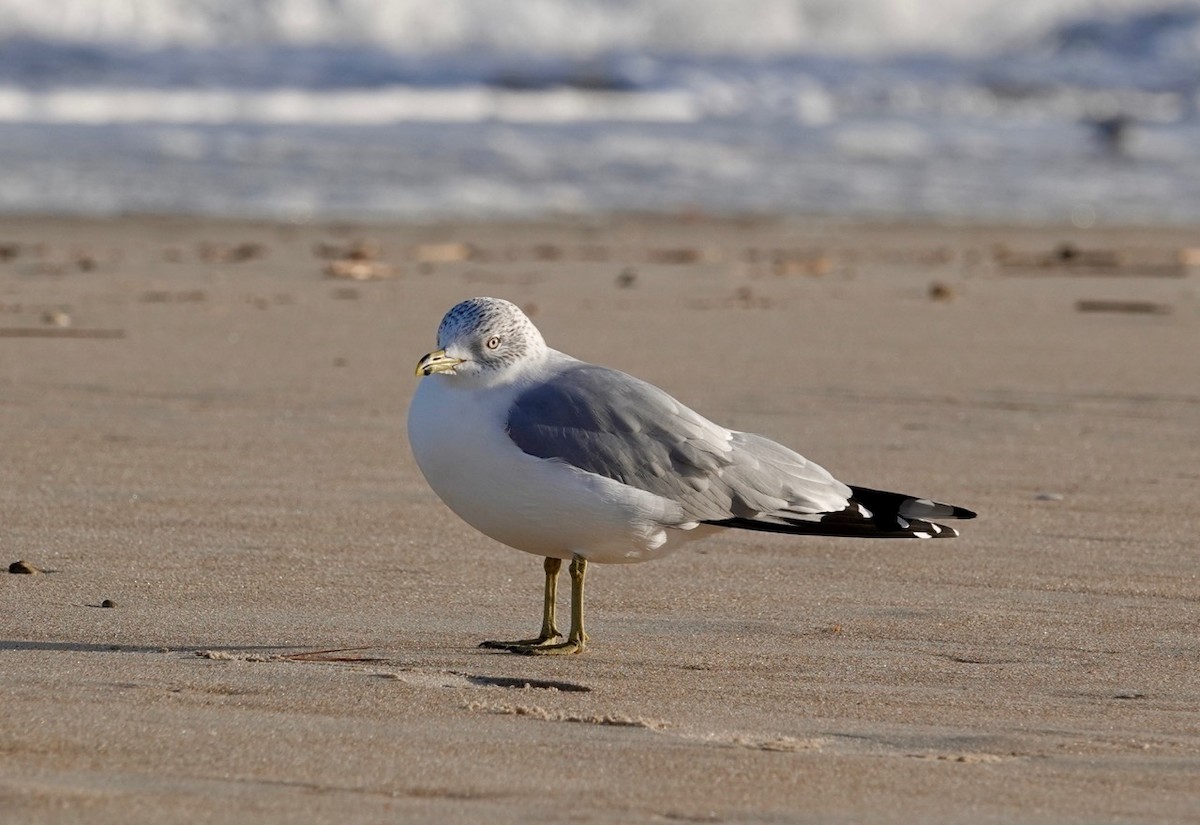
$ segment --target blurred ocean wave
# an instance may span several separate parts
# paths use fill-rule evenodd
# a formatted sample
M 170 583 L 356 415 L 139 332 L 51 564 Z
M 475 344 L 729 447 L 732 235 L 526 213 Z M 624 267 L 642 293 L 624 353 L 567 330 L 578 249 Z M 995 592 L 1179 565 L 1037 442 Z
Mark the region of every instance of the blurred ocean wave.
M 9 212 L 192 212 L 283 217 L 354 215 L 383 217 L 504 216 L 620 210 L 811 213 L 974 220 L 1068 220 L 1084 213 L 1101 222 L 1185 222 L 1200 219 L 1200 3 L 1145 0 L 654 0 L 441 0 L 6 0 L 0 10 L 0 208 Z

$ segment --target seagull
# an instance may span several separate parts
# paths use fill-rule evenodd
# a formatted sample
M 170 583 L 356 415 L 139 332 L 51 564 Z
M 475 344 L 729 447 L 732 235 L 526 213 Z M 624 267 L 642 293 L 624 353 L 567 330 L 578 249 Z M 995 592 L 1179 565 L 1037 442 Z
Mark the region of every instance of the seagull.
M 584 626 L 584 581 L 588 563 L 634 563 L 660 558 L 687 542 L 730 528 L 800 535 L 872 538 L 940 538 L 957 536 L 957 531 L 930 519 L 971 519 L 975 512 L 924 498 L 848 485 L 798 453 L 763 436 L 731 430 L 715 424 L 655 386 L 617 370 L 587 363 L 548 347 L 537 328 L 515 303 L 479 296 L 458 303 L 444 315 L 437 332 L 437 349 L 421 357 L 415 369 L 420 381 L 409 408 L 407 428 L 413 455 L 430 488 L 464 521 L 487 536 L 513 548 L 544 557 L 544 599 L 541 631 L 532 639 L 482 642 L 482 647 L 529 655 L 582 653 L 588 639 Z M 563 562 L 569 560 L 572 621 L 565 641 L 555 623 L 557 584 Z

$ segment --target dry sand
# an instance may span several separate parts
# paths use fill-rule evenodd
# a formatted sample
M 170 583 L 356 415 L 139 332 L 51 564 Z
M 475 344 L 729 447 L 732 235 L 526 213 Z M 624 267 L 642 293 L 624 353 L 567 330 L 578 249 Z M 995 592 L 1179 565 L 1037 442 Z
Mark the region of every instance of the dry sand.
M 27 560 L 44 574 L 0 574 L 0 821 L 41 822 L 1109 822 L 1200 820 L 1200 516 L 1200 273 L 1176 262 L 1200 237 L 1185 231 L 903 227 L 808 221 L 619 220 L 535 225 L 299 226 L 160 219 L 69 221 L 30 218 L 0 224 L 0 560 Z M 655 564 L 591 569 L 588 605 L 592 644 L 585 656 L 538 660 L 476 649 L 478 640 L 533 632 L 540 607 L 541 561 L 492 543 L 458 521 L 423 484 L 407 448 L 404 423 L 415 360 L 432 346 L 438 319 L 454 301 L 477 293 L 507 297 L 527 307 L 553 346 L 651 379 L 724 425 L 762 432 L 792 445 L 850 482 L 939 497 L 980 511 L 957 541 L 861 542 L 728 533 Z M 359 238 L 360 271 L 392 277 L 361 282 L 321 274 Z

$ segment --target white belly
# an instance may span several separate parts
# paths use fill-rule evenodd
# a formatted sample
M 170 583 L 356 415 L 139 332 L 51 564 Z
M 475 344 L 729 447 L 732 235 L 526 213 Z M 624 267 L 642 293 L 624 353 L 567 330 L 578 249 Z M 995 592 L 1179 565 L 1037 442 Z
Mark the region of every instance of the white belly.
M 558 462 L 526 455 L 507 437 L 503 413 L 509 401 L 493 391 L 484 405 L 475 391 L 453 388 L 450 376 L 432 376 L 421 380 L 408 412 L 408 437 L 418 465 L 433 490 L 459 517 L 489 537 L 525 552 L 565 559 L 577 554 L 593 561 L 614 563 L 644 561 L 664 554 L 687 538 L 696 538 L 710 531 L 692 529 L 694 522 L 673 530 L 666 526 L 679 521 L 674 503 Z

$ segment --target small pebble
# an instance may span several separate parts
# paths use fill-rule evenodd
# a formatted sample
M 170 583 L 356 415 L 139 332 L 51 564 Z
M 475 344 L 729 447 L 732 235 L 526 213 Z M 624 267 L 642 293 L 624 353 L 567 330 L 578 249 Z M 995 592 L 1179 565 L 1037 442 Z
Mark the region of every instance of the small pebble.
M 400 273 L 398 268 L 386 263 L 368 259 L 346 258 L 332 261 L 323 269 L 324 273 L 327 277 L 359 281 L 376 280 L 397 277 Z
M 100 608 L 112 608 L 116 607 L 116 603 L 112 600 L 106 598 L 100 602 Z
M 10 564 L 8 569 L 11 574 L 38 574 L 42 572 L 39 568 L 23 560 L 19 560 Z
M 659 264 L 688 265 L 702 262 L 704 257 L 703 252 L 695 248 L 672 248 L 670 249 L 651 249 L 646 252 L 647 259 L 650 263 Z
M 928 289 L 928 296 L 931 300 L 940 301 L 951 301 L 954 297 L 954 291 L 952 287 L 942 282 L 933 282 Z

